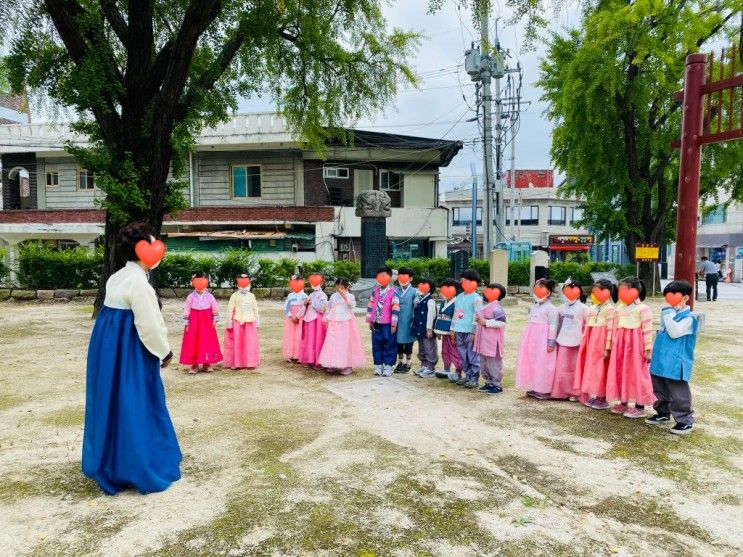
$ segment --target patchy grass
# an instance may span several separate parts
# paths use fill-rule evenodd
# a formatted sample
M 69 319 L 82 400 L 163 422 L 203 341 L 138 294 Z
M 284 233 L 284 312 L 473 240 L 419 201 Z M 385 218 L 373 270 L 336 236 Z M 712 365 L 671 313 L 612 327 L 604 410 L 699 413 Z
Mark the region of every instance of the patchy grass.
M 54 411 L 43 416 L 42 421 L 46 424 L 57 427 L 82 427 L 84 423 L 84 417 L 85 411 L 84 407 L 76 406 L 68 406 L 61 409 Z
M 9 503 L 34 497 L 60 497 L 76 501 L 90 500 L 100 496 L 101 492 L 96 483 L 82 475 L 79 463 L 65 463 L 30 466 L 25 469 L 22 479 L 5 474 L 0 481 L 0 501 Z
M 131 521 L 130 517 L 117 514 L 96 512 L 94 510 L 91 514 L 70 524 L 63 534 L 54 538 L 47 538 L 37 544 L 29 553 L 29 557 L 60 557 L 90 555 L 97 553 L 102 541 L 119 533 Z
M 0 393 L 0 411 L 10 409 L 21 405 L 25 402 L 21 397 Z

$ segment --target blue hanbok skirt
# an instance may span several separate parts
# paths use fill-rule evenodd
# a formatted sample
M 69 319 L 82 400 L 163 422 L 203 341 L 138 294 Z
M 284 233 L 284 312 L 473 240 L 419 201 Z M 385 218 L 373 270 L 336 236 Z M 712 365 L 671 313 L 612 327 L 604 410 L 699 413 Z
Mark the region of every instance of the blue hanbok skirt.
M 82 454 L 82 472 L 96 481 L 105 493 L 113 495 L 124 489 L 133 488 L 142 493 L 158 492 L 167 489 L 172 482 L 180 478 L 180 464 L 182 456 L 166 405 L 164 389 L 160 374 L 160 360 L 147 350 L 139 338 L 134 323 L 134 315 L 131 310 L 115 309 L 103 305 L 96 320 L 89 345 L 87 365 L 85 421 Z

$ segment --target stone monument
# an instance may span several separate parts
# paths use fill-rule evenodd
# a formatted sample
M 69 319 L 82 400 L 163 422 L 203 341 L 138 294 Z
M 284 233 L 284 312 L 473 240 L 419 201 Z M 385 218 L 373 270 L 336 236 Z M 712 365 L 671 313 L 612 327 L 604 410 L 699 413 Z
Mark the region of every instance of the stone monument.
M 367 302 L 376 283 L 376 270 L 384 264 L 388 256 L 388 244 L 386 232 L 386 219 L 391 216 L 391 200 L 386 192 L 374 190 L 368 190 L 361 193 L 356 197 L 355 214 L 361 218 L 361 278 L 353 287 L 356 298 L 362 307 Z

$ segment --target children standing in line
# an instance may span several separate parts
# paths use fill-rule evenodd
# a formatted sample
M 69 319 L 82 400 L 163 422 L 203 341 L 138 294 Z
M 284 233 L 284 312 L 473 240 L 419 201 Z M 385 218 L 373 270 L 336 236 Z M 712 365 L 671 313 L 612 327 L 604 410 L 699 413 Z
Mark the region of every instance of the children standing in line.
M 694 417 L 689 386 L 694 360 L 694 353 L 698 329 L 698 320 L 687 305 L 693 291 L 692 285 L 685 281 L 672 281 L 663 290 L 664 297 L 669 305 L 661 310 L 661 324 L 655 340 L 650 365 L 650 373 L 655 397 L 654 408 L 657 414 L 645 421 L 649 424 L 661 426 L 669 423 L 671 414 L 676 422 L 669 432 L 680 435 L 690 434 L 693 429 Z
M 443 299 L 440 306 L 434 328 L 434 332 L 441 337 L 442 345 L 441 354 L 444 368 L 442 372 L 435 371 L 436 378 L 452 378 L 453 383 L 458 381 L 461 376 L 462 367 L 456 344 L 456 333 L 451 329 L 455 306 L 455 300 L 456 296 L 460 291 L 460 284 L 451 278 L 447 278 L 442 282 L 439 290 Z M 453 365 L 454 371 L 451 370 Z
M 556 361 L 555 374 L 551 391 L 551 398 L 561 400 L 568 399 L 577 400 L 580 394 L 579 390 L 574 387 L 575 373 L 581 341 L 583 337 L 585 321 L 588 310 L 583 302 L 585 298 L 582 291 L 582 286 L 568 278 L 563 285 L 562 293 L 566 300 L 558 309 L 558 330 L 556 338 Z
M 255 369 L 260 364 L 260 349 L 258 337 L 259 315 L 257 301 L 254 294 L 250 292 L 251 286 L 251 279 L 245 274 L 241 274 L 237 279 L 238 290 L 231 295 L 228 303 L 227 318 L 224 342 L 224 367 L 231 369 Z
M 418 282 L 411 333 L 418 341 L 418 355 L 421 365 L 420 369 L 414 373 L 421 378 L 430 378 L 435 377 L 435 367 L 438 362 L 438 346 L 436 336 L 433 331 L 437 313 L 436 303 L 431 295 L 435 288 L 435 284 L 431 279 L 423 278 Z
M 304 302 L 308 297 L 304 290 L 304 280 L 294 274 L 289 281 L 289 287 L 291 291 L 286 299 L 284 309 L 285 318 L 283 338 L 283 357 L 288 362 L 297 362 L 300 356 L 300 347 L 302 336 Z
M 482 299 L 476 291 L 481 279 L 476 271 L 469 269 L 461 274 L 460 282 L 463 292 L 456 297 L 454 313 L 452 323 L 452 329 L 456 334 L 456 343 L 462 366 L 461 376 L 449 379 L 468 388 L 476 388 L 479 383 L 480 361 L 479 355 L 474 351 L 473 344 L 474 338 L 475 316 L 482 306 Z
M 476 313 L 476 324 L 474 342 L 474 349 L 480 359 L 480 372 L 485 382 L 479 390 L 487 394 L 497 394 L 502 392 L 503 360 L 503 352 L 505 341 L 504 335 L 506 322 L 506 315 L 499 302 L 506 296 L 506 288 L 498 283 L 491 283 L 484 291 L 485 298 L 488 303 Z
M 613 333 L 613 327 L 616 311 L 614 305 L 618 299 L 616 286 L 606 279 L 599 279 L 594 283 L 591 296 L 592 304 L 589 308 L 586 317 L 585 330 L 578 353 L 574 382 L 574 387 L 579 393 L 579 400 L 585 405 L 595 409 L 604 410 L 610 407 L 606 400 L 606 380 Z
M 533 295 L 534 301 L 529 312 L 527 325 L 522 334 L 517 358 L 516 371 L 516 387 L 526 391 L 527 396 L 531 396 L 541 400 L 549 399 L 555 373 L 556 359 L 556 338 L 558 318 L 557 308 L 552 304 L 550 297 L 554 291 L 555 285 L 554 281 L 547 279 L 538 279 L 533 288 Z
M 199 272 L 193 275 L 192 280 L 193 292 L 189 294 L 184 304 L 183 319 L 184 329 L 180 356 L 179 360 L 181 364 L 191 366 L 189 373 L 194 374 L 198 373 L 200 365 L 203 372 L 212 372 L 211 365 L 223 361 L 216 329 L 216 324 L 219 319 L 219 305 L 213 295 L 207 290 L 208 280 L 204 273 Z
M 412 286 L 413 271 L 407 267 L 403 267 L 398 270 L 398 282 L 399 286 L 395 290 L 399 303 L 399 310 L 398 323 L 396 335 L 397 349 L 397 365 L 394 369 L 395 373 L 408 373 L 411 369 L 411 364 L 413 344 L 416 339 L 411 333 L 411 325 L 413 321 L 415 290 Z
M 324 343 L 318 358 L 319 365 L 328 370 L 337 370 L 342 375 L 350 375 L 354 367 L 361 367 L 366 364 L 366 360 L 360 334 L 358 323 L 353 311 L 356 304 L 354 295 L 350 293 L 350 281 L 346 278 L 341 277 L 336 280 L 336 292 L 330 298 L 325 315 L 327 323 L 327 332 Z M 390 375 L 392 369 L 390 364 Z
M 324 315 L 327 308 L 328 298 L 323 289 L 324 283 L 323 275 L 314 273 L 309 276 L 310 284 L 313 290 L 304 301 L 302 340 L 300 346 L 300 355 L 299 362 L 306 366 L 320 369 L 318 362 L 319 355 L 323 345 L 326 334 L 327 326 L 325 322 Z
M 377 285 L 374 289 L 368 305 L 366 321 L 369 325 L 372 335 L 372 347 L 375 375 L 388 377 L 392 375 L 397 352 L 397 346 L 396 335 L 400 305 L 395 290 L 390 284 L 392 272 L 388 266 L 383 266 L 378 269 L 376 277 Z
M 628 277 L 620 281 L 618 294 L 620 301 L 617 305 L 610 358 L 607 374 L 607 401 L 619 401 L 611 408 L 611 412 L 629 418 L 645 418 L 645 405 L 653 404 L 655 397 L 649 371 L 649 364 L 652 352 L 652 310 L 642 302 L 646 296 L 645 284 L 638 277 Z

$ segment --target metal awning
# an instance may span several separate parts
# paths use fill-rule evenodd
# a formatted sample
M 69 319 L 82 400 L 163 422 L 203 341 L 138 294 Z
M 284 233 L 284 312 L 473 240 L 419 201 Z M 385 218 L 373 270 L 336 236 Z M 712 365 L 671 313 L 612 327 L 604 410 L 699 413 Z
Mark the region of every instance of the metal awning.
M 698 248 L 717 248 L 725 246 L 729 246 L 734 247 L 743 246 L 743 233 L 738 233 L 726 234 L 698 234 L 696 243 Z
M 186 232 L 174 232 L 166 234 L 168 238 L 197 238 L 202 241 L 219 240 L 252 240 L 257 239 L 274 240 L 287 238 L 288 234 L 283 231 L 266 231 L 245 230 L 241 231 L 208 231 Z
M 591 245 L 581 245 L 559 244 L 552 244 L 548 246 L 550 251 L 587 251 L 591 249 Z

